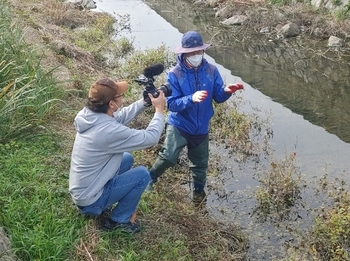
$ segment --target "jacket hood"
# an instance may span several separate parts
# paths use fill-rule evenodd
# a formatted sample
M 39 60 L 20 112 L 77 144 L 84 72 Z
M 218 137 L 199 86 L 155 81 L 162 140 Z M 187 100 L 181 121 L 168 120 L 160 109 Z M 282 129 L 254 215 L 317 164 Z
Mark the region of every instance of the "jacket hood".
M 90 110 L 86 107 L 84 107 L 77 115 L 75 118 L 74 123 L 77 132 L 81 133 L 103 122 L 112 120 L 111 119 L 111 117 L 104 113 L 100 113 L 94 112 Z

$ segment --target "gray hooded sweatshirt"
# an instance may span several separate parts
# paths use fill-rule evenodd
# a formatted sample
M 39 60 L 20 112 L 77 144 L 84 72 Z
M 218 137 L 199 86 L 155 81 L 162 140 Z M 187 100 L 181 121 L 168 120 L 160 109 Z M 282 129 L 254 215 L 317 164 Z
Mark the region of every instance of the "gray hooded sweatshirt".
M 129 106 L 121 109 L 119 113 L 115 113 L 113 118 L 104 113 L 97 113 L 92 111 L 85 107 L 76 115 L 74 124 L 77 131 L 71 157 L 71 163 L 69 181 L 69 191 L 72 197 L 74 203 L 80 206 L 87 206 L 95 202 L 101 196 L 105 184 L 118 173 L 122 158 L 124 152 L 129 152 L 144 149 L 157 144 L 161 135 L 164 125 L 164 117 L 162 113 L 156 112 L 153 118 L 146 129 L 140 130 L 128 128 L 126 125 L 146 108 L 143 104 L 143 99 L 135 102 Z

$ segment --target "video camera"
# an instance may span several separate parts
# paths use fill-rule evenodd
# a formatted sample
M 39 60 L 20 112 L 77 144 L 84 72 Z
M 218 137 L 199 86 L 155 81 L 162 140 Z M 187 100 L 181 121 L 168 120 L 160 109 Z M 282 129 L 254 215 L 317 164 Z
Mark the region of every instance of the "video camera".
M 143 95 L 145 103 L 145 106 L 148 107 L 152 105 L 151 101 L 148 95 L 149 92 L 156 99 L 159 95 L 159 91 L 162 90 L 166 97 L 171 95 L 172 93 L 169 83 L 162 84 L 158 89 L 154 85 L 154 76 L 156 76 L 162 73 L 165 67 L 161 64 L 156 64 L 151 66 L 145 68 L 142 74 L 136 79 L 135 80 L 139 85 L 143 85 L 145 88 Z

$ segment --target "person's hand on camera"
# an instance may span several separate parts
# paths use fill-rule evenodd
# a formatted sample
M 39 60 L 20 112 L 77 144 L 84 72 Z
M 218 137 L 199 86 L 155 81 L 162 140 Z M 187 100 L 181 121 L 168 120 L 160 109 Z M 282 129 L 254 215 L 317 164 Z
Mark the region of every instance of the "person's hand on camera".
M 224 89 L 225 92 L 229 94 L 231 94 L 237 91 L 237 90 L 244 89 L 244 87 L 242 83 L 237 83 L 235 84 L 228 84 Z
M 166 102 L 165 93 L 164 95 L 163 91 L 158 91 L 159 95 L 157 98 L 154 98 L 152 94 L 149 93 L 148 96 L 149 96 L 153 106 L 157 112 L 163 113 L 165 108 Z
M 192 96 L 192 101 L 195 103 L 202 102 L 208 95 L 207 91 L 203 90 L 205 91 L 199 91 L 195 92 Z

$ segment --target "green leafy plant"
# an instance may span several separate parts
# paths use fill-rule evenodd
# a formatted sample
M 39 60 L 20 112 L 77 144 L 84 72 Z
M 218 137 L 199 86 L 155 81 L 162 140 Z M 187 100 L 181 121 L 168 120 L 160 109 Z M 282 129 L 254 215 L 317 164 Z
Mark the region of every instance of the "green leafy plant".
M 259 180 L 261 184 L 260 188 L 256 191 L 256 198 L 259 204 L 259 209 L 266 213 L 269 213 L 275 211 L 280 211 L 284 209 L 288 208 L 293 205 L 298 198 L 300 193 L 300 185 L 301 176 L 299 172 L 295 161 L 296 155 L 297 154 L 293 153 L 280 162 L 271 162 L 270 166 L 270 170 L 265 173 L 261 174 Z

